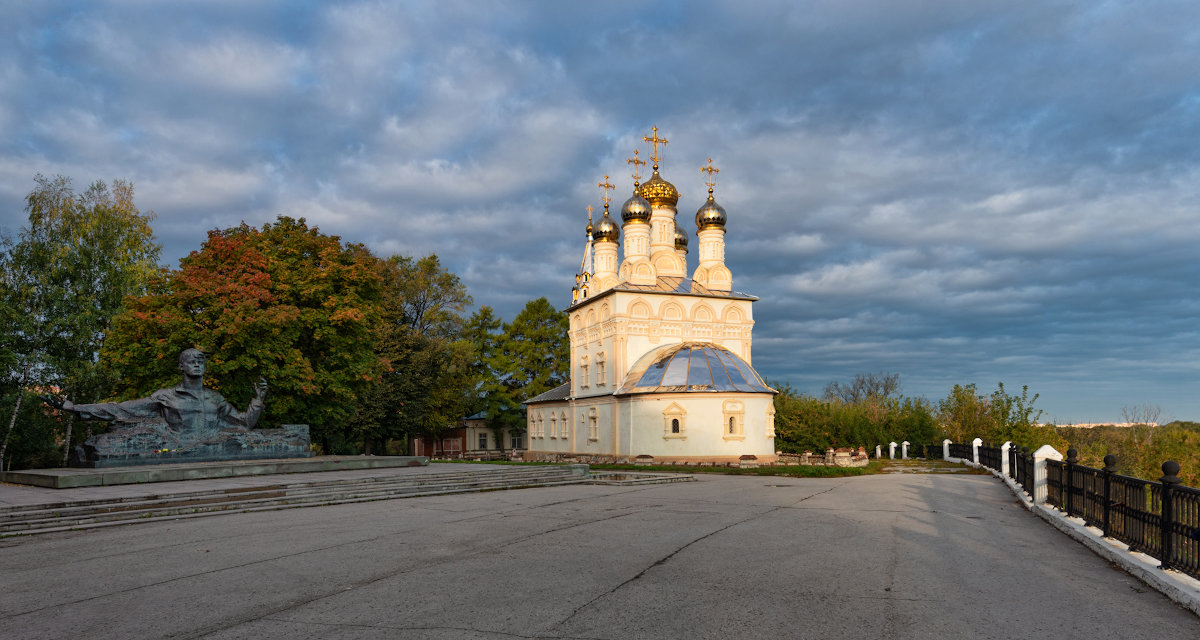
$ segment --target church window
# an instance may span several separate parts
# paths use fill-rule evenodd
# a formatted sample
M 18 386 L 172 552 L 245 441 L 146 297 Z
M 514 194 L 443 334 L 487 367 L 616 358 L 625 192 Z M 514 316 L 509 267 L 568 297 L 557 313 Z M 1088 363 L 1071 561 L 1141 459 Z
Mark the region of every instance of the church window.
M 767 417 L 767 430 L 766 437 L 773 439 L 775 436 L 775 417 L 776 413 L 773 404 L 768 406 Z
M 740 401 L 730 400 L 723 403 L 724 440 L 744 440 L 744 427 L 743 423 L 744 409 L 744 404 Z
M 605 356 L 604 352 L 599 352 L 596 357 L 596 382 L 597 386 L 605 386 L 606 382 L 605 361 Z
M 567 415 L 565 411 L 561 413 L 559 422 L 560 426 L 560 437 L 565 438 L 569 438 L 569 424 L 568 420 Z
M 589 440 L 597 442 L 599 433 L 598 426 L 598 415 L 596 407 L 590 408 L 588 413 L 589 435 Z
M 681 406 L 676 403 L 672 403 L 663 413 L 664 419 L 664 439 L 681 439 L 686 438 L 686 412 Z
M 537 433 L 538 437 L 544 437 L 544 416 L 539 412 L 538 418 L 538 422 Z
M 582 356 L 580 363 L 580 388 L 586 388 L 589 386 L 589 367 L 588 356 Z
M 550 438 L 557 438 L 557 419 L 555 415 L 551 413 L 550 422 Z

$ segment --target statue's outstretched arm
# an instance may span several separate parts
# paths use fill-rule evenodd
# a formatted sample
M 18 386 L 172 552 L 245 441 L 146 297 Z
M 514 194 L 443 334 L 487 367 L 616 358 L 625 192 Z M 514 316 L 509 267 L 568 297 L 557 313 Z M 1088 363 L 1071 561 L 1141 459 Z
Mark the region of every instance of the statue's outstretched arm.
M 159 416 L 158 401 L 152 397 L 117 403 L 76 404 L 64 401 L 62 409 L 76 413 L 79 418 L 85 420 L 100 420 L 130 423 L 143 421 Z

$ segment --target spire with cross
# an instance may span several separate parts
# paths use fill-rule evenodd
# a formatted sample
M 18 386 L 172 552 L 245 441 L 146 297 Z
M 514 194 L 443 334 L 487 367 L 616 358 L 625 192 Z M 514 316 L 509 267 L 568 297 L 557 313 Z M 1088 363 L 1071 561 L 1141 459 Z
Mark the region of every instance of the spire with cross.
M 602 199 L 606 211 L 608 210 L 611 200 L 609 192 L 616 187 L 609 182 L 609 176 L 605 174 L 603 182 L 597 183 L 597 186 L 603 189 L 604 195 Z
M 668 143 L 667 139 L 658 137 L 658 129 L 656 125 L 652 127 L 653 132 L 653 136 L 643 136 L 643 141 L 650 142 L 653 146 L 653 153 L 650 160 L 653 162 L 653 170 L 657 171 L 659 167 L 658 165 L 662 158 L 659 154 L 659 144 L 663 145 L 664 149 Z
M 712 196 L 716 182 L 715 179 L 715 174 L 719 173 L 721 169 L 714 167 L 712 158 L 709 156 L 707 166 L 701 167 L 701 171 L 708 174 L 705 184 L 709 187 L 709 195 Z
M 639 150 L 635 149 L 633 158 L 627 158 L 626 162 L 634 166 L 633 174 L 632 175 L 634 182 L 635 192 L 640 183 L 640 167 L 647 165 L 646 161 L 640 159 L 639 154 Z

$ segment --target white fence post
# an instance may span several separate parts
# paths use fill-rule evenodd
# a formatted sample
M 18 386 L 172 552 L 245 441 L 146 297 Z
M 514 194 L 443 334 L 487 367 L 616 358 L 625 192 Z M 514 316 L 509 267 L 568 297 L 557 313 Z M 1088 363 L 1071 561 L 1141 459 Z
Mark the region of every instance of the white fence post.
M 1042 504 L 1046 502 L 1048 497 L 1046 463 L 1047 458 L 1059 461 L 1063 460 L 1063 455 L 1049 445 L 1044 445 L 1033 453 L 1034 461 L 1034 485 L 1032 495 L 1034 504 Z
M 972 442 L 972 461 L 976 464 L 980 464 L 979 453 L 979 449 L 983 442 L 982 439 L 977 437 Z
M 895 452 L 897 445 L 895 441 L 889 443 L 889 459 L 895 459 Z
M 882 457 L 881 449 L 881 445 L 876 445 L 875 450 L 875 455 L 876 459 L 878 459 Z
M 1013 445 L 1011 441 L 1006 441 L 1001 447 L 1001 465 L 1002 467 L 1001 472 L 1006 477 L 1011 477 L 1010 468 L 1010 451 Z
M 908 449 L 910 444 L 907 440 L 902 442 L 902 459 L 908 459 Z
M 950 451 L 951 439 L 943 439 L 943 459 L 950 460 Z

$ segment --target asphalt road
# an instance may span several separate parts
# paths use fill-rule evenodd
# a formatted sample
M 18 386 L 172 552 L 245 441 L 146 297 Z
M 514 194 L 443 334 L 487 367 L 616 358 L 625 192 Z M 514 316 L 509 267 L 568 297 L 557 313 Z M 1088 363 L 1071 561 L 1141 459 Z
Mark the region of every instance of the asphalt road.
M 799 479 L 700 475 L 699 482 L 631 487 L 569 486 L 208 517 L 0 540 L 0 637 L 6 638 L 668 638 L 1187 638 L 1200 638 L 1200 619 L 1116 569 L 1023 509 L 997 479 L 988 476 L 907 474 L 835 479 Z

